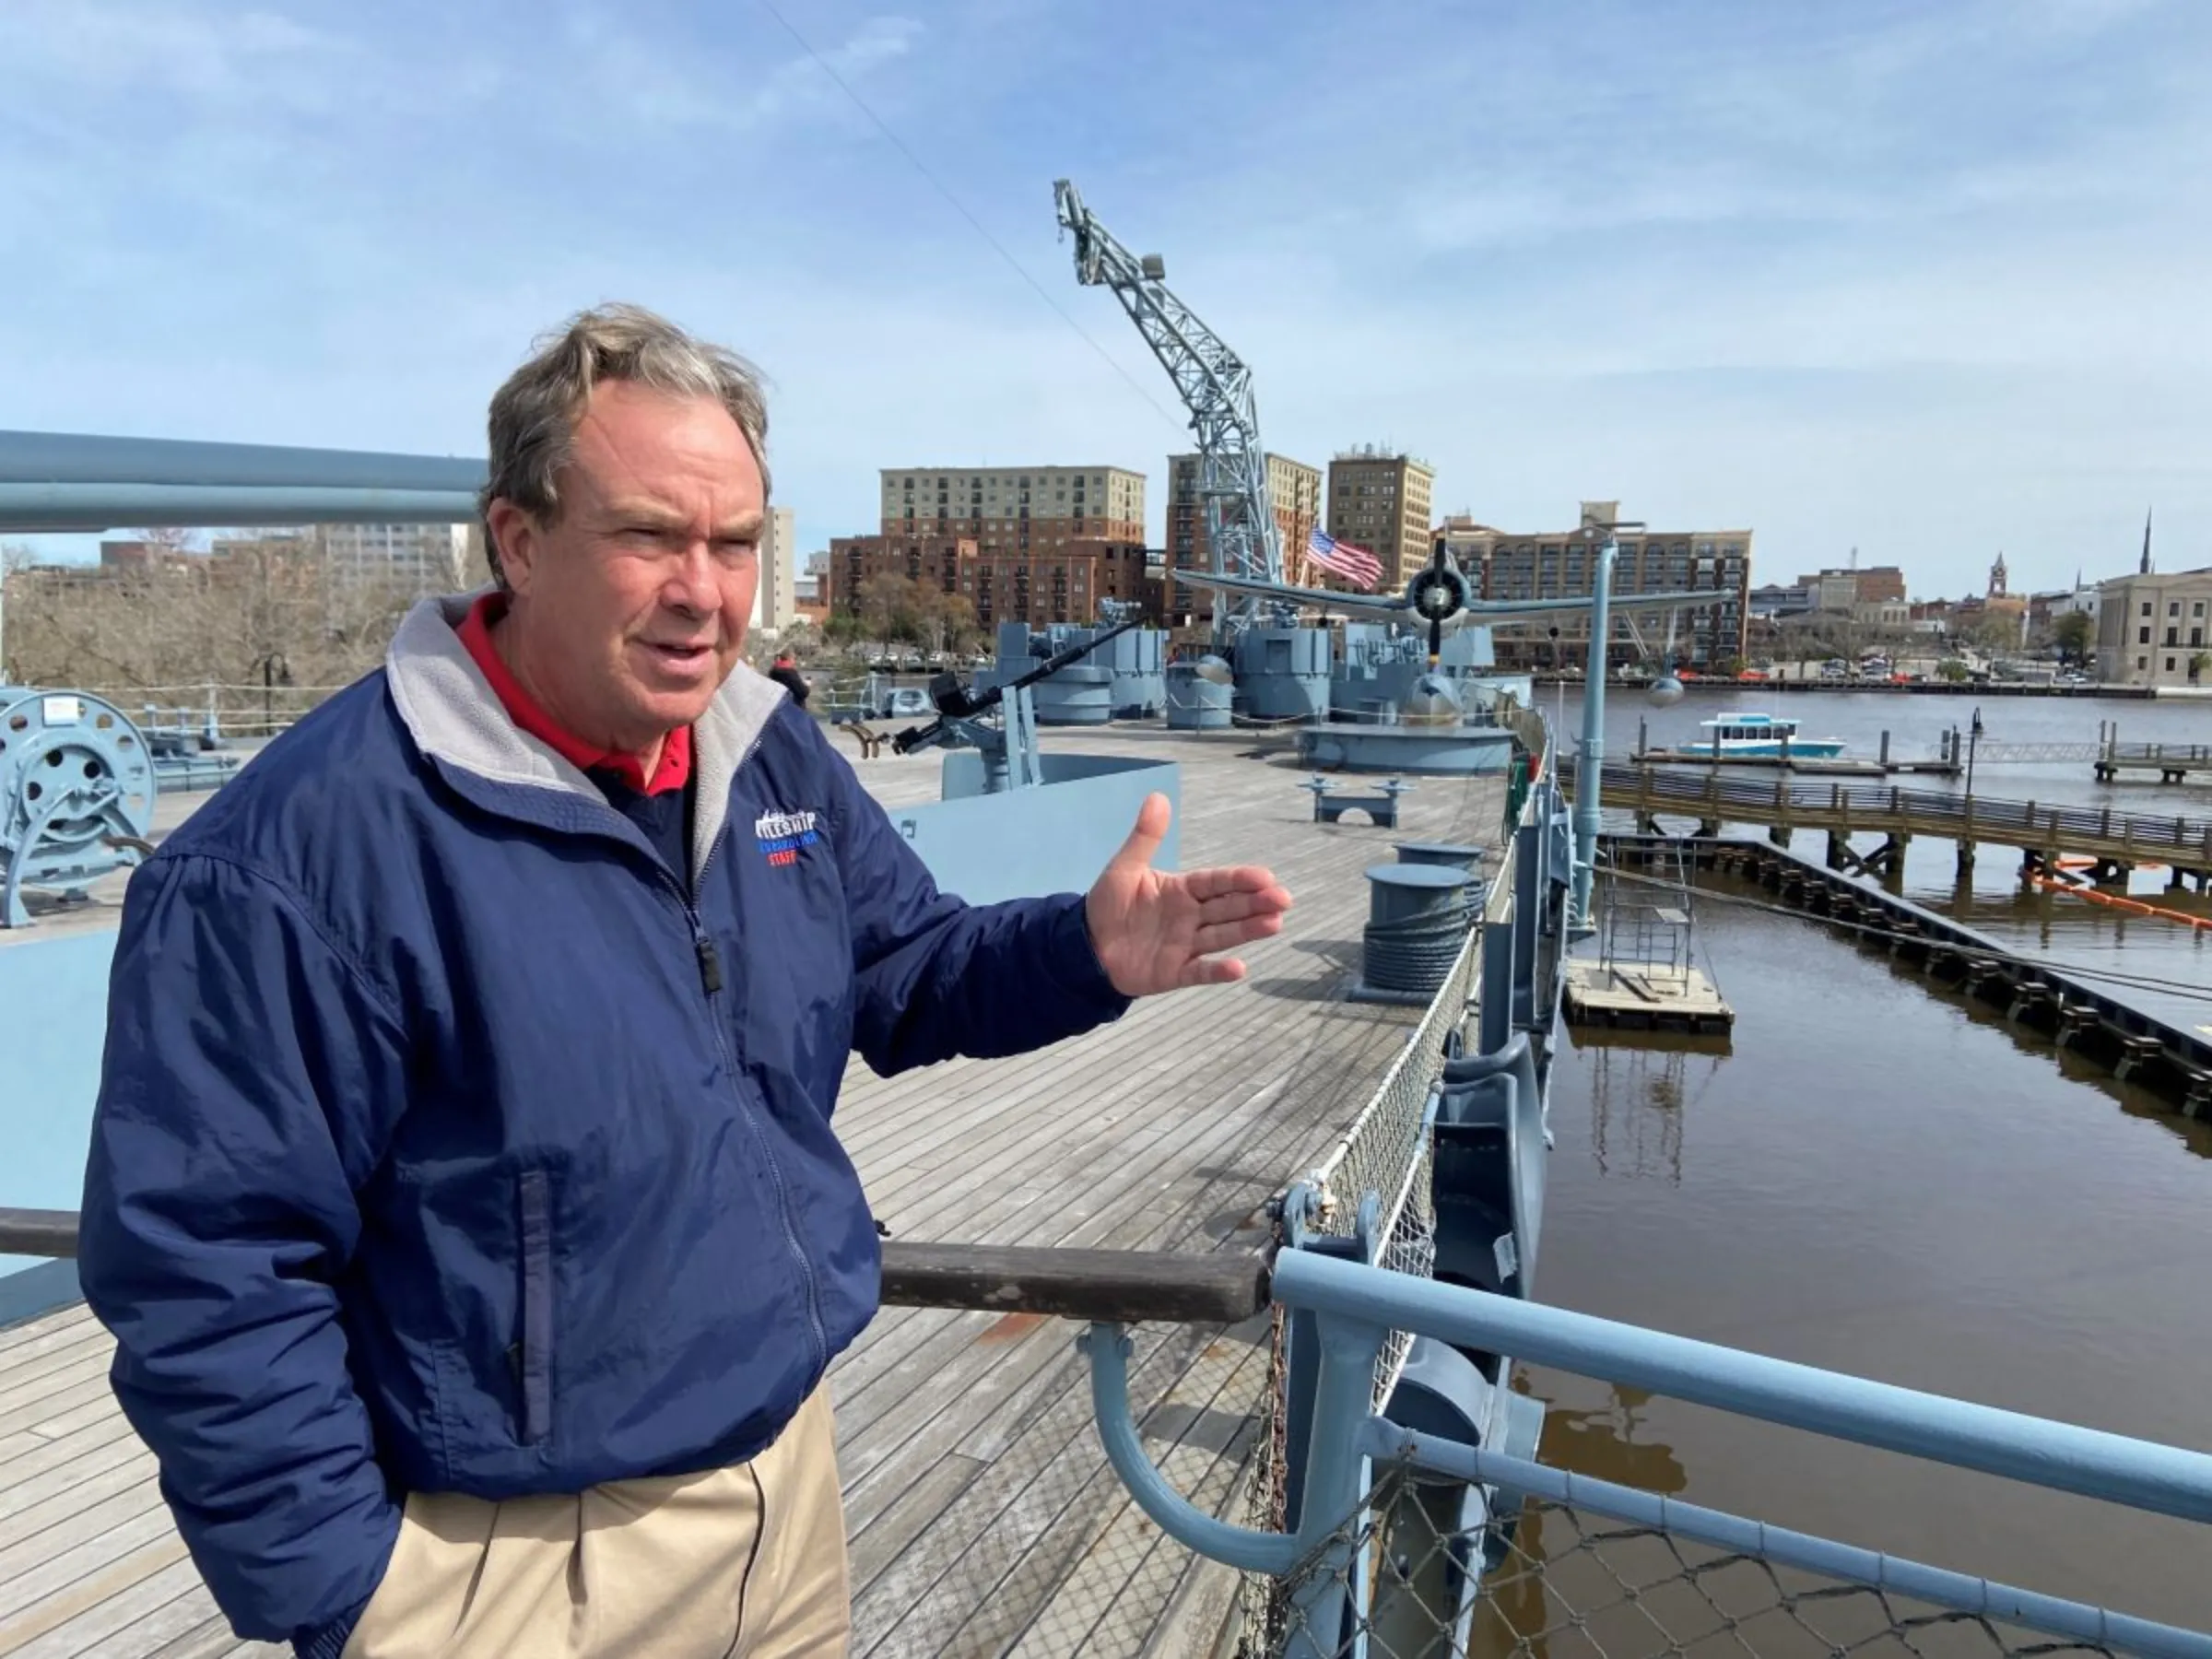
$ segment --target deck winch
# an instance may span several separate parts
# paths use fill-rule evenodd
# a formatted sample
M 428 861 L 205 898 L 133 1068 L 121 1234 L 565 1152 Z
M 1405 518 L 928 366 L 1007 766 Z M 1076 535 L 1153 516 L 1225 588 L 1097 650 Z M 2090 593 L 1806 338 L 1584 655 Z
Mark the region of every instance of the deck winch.
M 1473 918 L 1467 894 L 1472 874 L 1465 865 L 1403 863 L 1371 866 L 1365 873 L 1371 886 L 1371 915 L 1364 931 L 1360 982 L 1353 994 L 1356 1000 L 1415 1001 L 1425 1004 L 1444 982 L 1466 941 Z
M 1488 888 L 1481 874 L 1486 851 L 1481 846 L 1438 842 L 1400 842 L 1395 848 L 1399 862 L 1404 865 L 1429 865 L 1456 869 L 1468 878 L 1461 890 L 1466 925 L 1471 928 L 1480 920 Z
M 139 863 L 152 850 L 148 841 L 157 791 L 153 759 L 139 728 L 114 705 L 80 692 L 0 686 L 0 926 L 27 926 L 26 889 L 37 888 L 78 898 L 92 880 Z

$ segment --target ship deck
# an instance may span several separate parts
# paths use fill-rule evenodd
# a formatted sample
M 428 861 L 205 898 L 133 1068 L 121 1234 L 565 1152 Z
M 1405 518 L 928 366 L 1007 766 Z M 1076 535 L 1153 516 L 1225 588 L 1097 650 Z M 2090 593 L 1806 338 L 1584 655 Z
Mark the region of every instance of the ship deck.
M 1503 804 L 1502 778 L 1427 779 L 1403 799 L 1400 829 L 1315 824 L 1303 772 L 1283 757 L 1259 758 L 1248 734 L 1182 735 L 1118 729 L 1045 735 L 1050 748 L 1170 758 L 1182 762 L 1182 864 L 1266 863 L 1297 899 L 1285 933 L 1250 951 L 1246 982 L 1141 1003 L 1117 1024 L 1031 1057 L 948 1064 L 883 1080 L 854 1061 L 837 1118 L 878 1214 L 898 1238 L 919 1241 L 1175 1250 L 1242 1249 L 1265 1241 L 1266 1199 L 1346 1126 L 1378 1082 L 1415 1012 L 1345 1001 L 1368 902 L 1360 872 L 1401 840 L 1493 843 Z M 1128 1500 L 1100 1450 L 1073 1324 L 1033 1316 L 887 1309 L 831 1372 L 853 1569 L 854 1655 L 1144 1655 L 1205 1653 L 1227 1606 L 1231 1580 L 1166 1539 Z M 286 1651 L 234 1639 L 198 1580 L 157 1492 L 153 1462 L 117 1412 L 105 1380 L 110 1341 L 79 1305 L 0 1332 L 0 1659 L 202 1659 Z M 1236 1515 L 1269 1356 L 1265 1321 L 1227 1330 L 1147 1326 L 1136 1332 L 1131 1386 L 1146 1444 L 1171 1482 L 1205 1507 Z M 857 767 L 887 806 L 935 798 L 938 759 L 887 756 Z M 112 893 L 68 918 L 69 929 L 95 924 Z

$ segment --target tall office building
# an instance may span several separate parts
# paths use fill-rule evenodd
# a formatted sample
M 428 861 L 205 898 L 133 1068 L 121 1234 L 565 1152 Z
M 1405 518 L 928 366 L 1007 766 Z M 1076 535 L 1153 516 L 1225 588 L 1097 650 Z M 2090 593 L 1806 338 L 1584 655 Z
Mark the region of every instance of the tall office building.
M 1329 536 L 1371 552 L 1383 569 L 1377 591 L 1401 591 L 1415 571 L 1430 559 L 1431 501 L 1434 470 L 1426 463 L 1411 456 L 1368 445 L 1340 453 L 1332 460 L 1328 473 L 1325 527 Z
M 796 618 L 797 561 L 794 512 L 792 508 L 779 507 L 769 510 L 759 551 L 759 572 L 750 625 L 771 636 L 789 626 Z

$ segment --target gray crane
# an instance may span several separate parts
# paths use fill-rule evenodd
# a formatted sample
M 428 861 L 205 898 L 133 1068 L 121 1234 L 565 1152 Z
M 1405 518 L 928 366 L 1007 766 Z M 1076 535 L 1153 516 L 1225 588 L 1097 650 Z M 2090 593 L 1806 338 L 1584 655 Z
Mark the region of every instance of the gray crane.
M 1133 255 L 1088 210 L 1072 182 L 1061 179 L 1053 187 L 1062 235 L 1073 232 L 1076 276 L 1081 284 L 1110 288 L 1173 382 L 1190 418 L 1200 457 L 1199 481 L 1213 572 L 1265 585 L 1282 585 L 1285 569 L 1278 527 L 1271 504 L 1249 367 L 1164 283 L 1164 263 L 1158 254 Z M 1245 592 L 1217 608 L 1217 647 L 1255 618 L 1261 596 Z

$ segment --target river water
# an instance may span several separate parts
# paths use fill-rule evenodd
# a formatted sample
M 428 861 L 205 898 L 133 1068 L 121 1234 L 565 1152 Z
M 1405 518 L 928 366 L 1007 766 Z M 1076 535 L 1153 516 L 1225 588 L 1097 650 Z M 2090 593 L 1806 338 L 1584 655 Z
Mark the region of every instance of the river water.
M 1874 758 L 1887 730 L 1893 757 L 1935 756 L 1946 730 L 1968 731 L 1978 708 L 1984 724 L 1972 782 L 1976 796 L 2212 820 L 2212 773 L 2182 787 L 2134 780 L 2100 785 L 2088 762 L 2018 765 L 1982 757 L 2011 744 L 2095 743 L 2102 722 L 2116 725 L 2122 742 L 2212 743 L 2212 701 L 1906 695 L 1880 693 L 1794 693 L 1761 700 L 1740 687 L 1725 694 L 1695 692 L 1670 709 L 1652 709 L 1639 693 L 1617 692 L 1610 698 L 1606 739 L 1609 759 L 1632 754 L 1642 724 L 1654 748 L 1699 739 L 1699 724 L 1726 709 L 1759 709 L 1798 719 L 1802 736 L 1842 738 L 1847 758 Z M 1970 885 L 1959 884 L 1952 843 L 1919 837 L 1908 849 L 1902 891 L 1909 898 L 1986 933 L 2019 952 L 2080 967 L 2200 985 L 2212 983 L 2212 932 L 2133 915 L 2070 895 L 2020 888 L 2018 852 L 1992 843 L 1982 845 Z M 2147 987 L 2112 983 L 2103 989 L 2152 1013 L 2190 1026 L 2212 1020 L 2212 1009 Z M 2212 917 L 2212 898 L 2167 888 L 2162 871 L 2136 872 L 2125 891 L 2161 906 Z M 1965 780 L 1914 774 L 1893 779 L 1901 787 L 1964 794 Z M 1555 701 L 1546 707 L 1557 731 L 1579 730 L 1579 712 L 1571 689 L 1563 721 Z M 1818 832 L 1801 834 L 1795 850 L 1818 860 L 1826 838 Z M 1735 768 L 1726 774 L 1735 781 L 1782 776 L 1765 769 Z M 1858 845 L 1869 851 L 1879 838 L 1861 837 Z
M 1723 883 L 1697 904 L 1699 952 L 1738 1016 L 1729 1044 L 1576 1033 L 1554 1078 L 1554 1133 L 1537 1294 L 1553 1304 L 2001 1406 L 2212 1452 L 2204 1369 L 2212 1353 L 2212 1130 L 2024 1034 L 1818 924 L 1722 901 L 1765 895 Z M 1537 1370 L 1530 1384 L 1551 1404 L 1546 1461 L 1784 1524 L 2153 1618 L 2212 1629 L 2212 1532 Z M 1914 844 L 1903 890 L 2025 951 L 2173 982 L 2170 990 L 2112 992 L 2187 1025 L 2212 1025 L 2212 954 L 2202 933 L 2056 895 L 2020 895 L 2014 854 L 1985 846 L 1971 888 L 1958 886 L 1949 845 Z M 1981 702 L 1985 743 L 2092 741 L 2100 720 L 2119 720 L 2123 740 L 2212 740 L 2212 706 L 1994 698 Z M 1887 727 L 1895 753 L 1934 753 L 1941 729 L 1971 721 L 1973 699 L 1836 694 L 1775 700 L 1808 737 L 1838 735 L 1870 756 Z M 1977 794 L 2212 817 L 2212 787 L 2099 786 L 2082 764 L 1976 769 Z M 1627 755 L 1645 717 L 1654 744 L 1686 739 L 1723 704 L 1693 699 L 1663 712 L 1622 697 L 1607 730 L 1608 749 Z M 2137 894 L 2205 912 L 2144 873 Z

